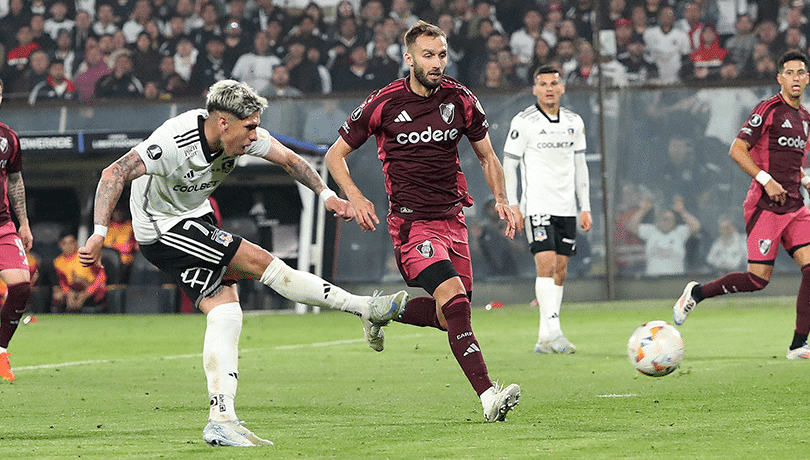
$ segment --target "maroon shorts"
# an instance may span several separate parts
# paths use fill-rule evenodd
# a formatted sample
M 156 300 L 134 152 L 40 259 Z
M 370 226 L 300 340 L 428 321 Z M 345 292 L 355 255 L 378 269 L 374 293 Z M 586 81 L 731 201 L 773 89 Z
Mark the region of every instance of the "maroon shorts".
M 465 288 L 468 292 L 472 291 L 472 267 L 469 249 L 467 228 L 463 214 L 458 215 L 446 220 L 425 220 L 407 221 L 397 216 L 389 215 L 388 220 L 388 227 L 392 240 L 399 269 L 404 279 L 409 286 L 416 286 L 414 280 L 424 269 L 437 262 L 444 260 L 449 260 L 459 275 Z
M 779 243 L 783 246 L 791 256 L 796 249 L 810 243 L 810 211 L 803 206 L 795 211 L 783 214 L 778 214 L 759 208 L 746 208 L 745 213 L 747 240 L 747 255 L 749 262 L 772 264 L 777 255 Z
M 29 270 L 29 266 L 23 244 L 14 224 L 12 220 L 0 227 L 0 270 L 13 269 L 18 269 Z

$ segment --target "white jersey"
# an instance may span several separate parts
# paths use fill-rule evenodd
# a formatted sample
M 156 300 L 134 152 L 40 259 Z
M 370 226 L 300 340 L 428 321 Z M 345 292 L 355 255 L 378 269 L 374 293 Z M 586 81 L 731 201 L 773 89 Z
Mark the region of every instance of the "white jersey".
M 514 160 L 519 162 L 521 191 L 520 200 L 520 209 L 524 216 L 543 214 L 558 216 L 577 216 L 577 197 L 582 211 L 590 211 L 588 172 L 585 160 L 586 140 L 583 121 L 579 115 L 565 108 L 560 108 L 558 120 L 552 120 L 535 104 L 520 112 L 512 119 L 508 136 L 504 146 L 505 157 L 504 168 Z M 506 176 L 506 186 L 511 204 L 517 201 L 517 175 L 510 171 Z
M 202 216 L 213 211 L 208 198 L 234 168 L 236 163 L 236 157 L 224 155 L 223 151 L 211 152 L 204 138 L 203 122 L 208 116 L 206 109 L 196 109 L 181 114 L 166 121 L 145 140 L 134 148 L 146 166 L 146 174 L 131 182 L 130 206 L 135 237 L 140 244 L 154 243 L 164 233 L 183 219 Z M 269 132 L 262 128 L 257 128 L 258 139 L 246 149 L 246 154 L 263 157 L 270 151 L 271 139 Z

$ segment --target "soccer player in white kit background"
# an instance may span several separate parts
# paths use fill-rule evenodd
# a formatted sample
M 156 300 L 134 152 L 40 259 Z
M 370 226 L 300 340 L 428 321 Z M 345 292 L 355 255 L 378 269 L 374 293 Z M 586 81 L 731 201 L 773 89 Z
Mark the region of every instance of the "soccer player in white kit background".
M 94 210 L 94 232 L 79 251 L 80 260 L 87 266 L 98 262 L 110 217 L 127 181 L 131 181 L 130 204 L 134 232 L 142 253 L 149 261 L 172 277 L 207 318 L 203 350 L 203 360 L 210 401 L 209 422 L 203 431 L 203 439 L 211 445 L 240 446 L 273 445 L 242 426 L 236 415 L 234 404 L 238 375 L 238 342 L 242 326 L 242 313 L 235 281 L 242 279 L 258 280 L 292 301 L 345 311 L 381 327 L 403 312 L 408 296 L 405 291 L 386 296 L 356 296 L 312 274 L 293 269 L 261 247 L 216 227 L 208 197 L 235 167 L 236 156 L 245 155 L 257 156 L 280 166 L 292 177 L 318 194 L 326 209 L 347 220 L 355 218 L 350 203 L 337 197 L 308 163 L 260 127 L 260 116 L 268 101 L 245 84 L 230 79 L 213 84 L 208 91 L 205 109 L 190 110 L 166 121 L 143 142 L 103 170 L 96 192 Z
M 525 231 L 536 266 L 535 292 L 540 314 L 538 341 L 535 347 L 535 353 L 574 353 L 577 349 L 563 334 L 559 318 L 568 262 L 575 249 L 578 200 L 580 211 L 580 228 L 587 233 L 592 226 L 588 171 L 585 155 L 586 143 L 584 124 L 580 116 L 560 105 L 565 86 L 557 69 L 551 66 L 542 66 L 534 72 L 533 94 L 537 97 L 537 103 L 523 110 L 512 119 L 504 150 L 503 166 L 509 203 L 520 203 L 513 206 L 518 232 Z

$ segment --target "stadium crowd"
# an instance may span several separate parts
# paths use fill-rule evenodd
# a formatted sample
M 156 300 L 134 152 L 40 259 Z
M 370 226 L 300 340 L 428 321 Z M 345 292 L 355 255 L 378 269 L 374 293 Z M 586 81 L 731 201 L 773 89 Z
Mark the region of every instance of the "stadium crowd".
M 353 90 L 370 91 L 404 74 L 402 34 L 420 18 L 435 24 L 447 32 L 449 47 L 448 73 L 472 88 L 522 88 L 535 67 L 548 63 L 559 67 L 568 85 L 595 85 L 599 58 L 608 85 L 669 84 L 693 80 L 773 78 L 776 57 L 787 49 L 807 50 L 810 2 L 798 0 L 371 0 L 320 2 L 251 0 L 1 0 L 0 5 L 0 47 L 6 58 L 0 64 L 0 76 L 6 83 L 6 95 L 26 95 L 31 105 L 43 100 L 89 100 L 114 97 L 169 98 L 201 95 L 212 83 L 229 77 L 247 82 L 268 97 L 291 97 Z M 594 53 L 593 37 L 598 29 L 602 53 Z

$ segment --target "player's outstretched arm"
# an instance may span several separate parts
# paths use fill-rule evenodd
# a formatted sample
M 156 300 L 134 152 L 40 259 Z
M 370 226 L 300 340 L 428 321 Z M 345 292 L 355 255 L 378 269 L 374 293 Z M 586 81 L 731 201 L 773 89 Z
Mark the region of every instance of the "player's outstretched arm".
M 483 139 L 470 143 L 481 164 L 484 175 L 489 186 L 493 193 L 496 202 L 495 206 L 500 218 L 508 223 L 504 234 L 510 239 L 514 238 L 516 226 L 514 213 L 510 205 L 505 187 L 504 170 L 492 146 L 488 133 Z
M 764 190 L 772 201 L 780 204 L 784 204 L 787 197 L 787 193 L 782 186 L 776 180 L 772 179 L 768 173 L 760 168 L 754 161 L 749 151 L 750 147 L 747 142 L 740 139 L 735 139 L 730 149 L 729 154 L 742 170 L 762 184 Z
M 296 153 L 271 136 L 271 145 L 268 153 L 263 157 L 267 160 L 280 166 L 294 179 L 309 188 L 323 199 L 325 208 L 334 213 L 334 216 L 350 221 L 355 217 L 350 203 L 337 197 L 334 193 L 330 193 L 327 185 L 311 165 Z
M 16 172 L 8 175 L 7 181 L 8 189 L 7 193 L 11 209 L 14 211 L 19 223 L 18 233 L 20 236 L 24 247 L 26 251 L 30 251 L 33 244 L 33 239 L 27 215 L 26 201 L 24 184 L 21 172 Z
M 363 231 L 374 231 L 379 221 L 376 215 L 374 204 L 365 197 L 352 179 L 350 173 L 345 157 L 354 150 L 340 137 L 339 137 L 326 153 L 325 160 L 330 173 L 340 187 L 346 194 L 351 204 L 358 224 Z
M 126 183 L 147 173 L 145 165 L 135 150 L 130 151 L 103 170 L 97 187 L 94 206 L 94 226 L 107 227 L 110 221 L 112 213 L 118 201 Z M 99 259 L 104 239 L 104 235 L 94 232 L 87 241 L 84 247 L 79 249 L 79 259 L 83 266 L 93 266 Z

